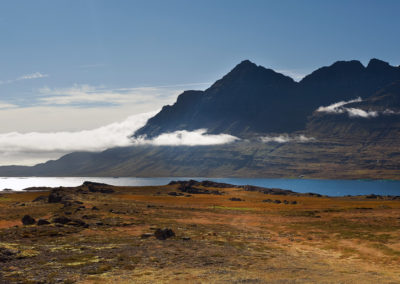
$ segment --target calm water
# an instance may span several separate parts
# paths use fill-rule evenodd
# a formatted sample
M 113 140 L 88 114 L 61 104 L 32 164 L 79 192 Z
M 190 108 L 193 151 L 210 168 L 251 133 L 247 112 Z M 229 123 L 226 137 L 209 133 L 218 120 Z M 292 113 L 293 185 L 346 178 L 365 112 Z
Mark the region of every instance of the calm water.
M 287 189 L 302 193 L 311 192 L 334 196 L 371 194 L 371 193 L 383 195 L 400 195 L 400 181 L 396 181 L 376 180 L 372 181 L 360 180 L 320 180 L 298 179 L 284 179 L 242 178 L 203 178 L 199 177 L 195 178 L 111 178 L 87 177 L 28 177 L 24 178 L 4 177 L 0 177 L 0 190 L 7 188 L 15 190 L 21 190 L 28 187 L 39 186 L 57 187 L 60 186 L 77 186 L 81 184 L 85 181 L 92 181 L 105 183 L 113 185 L 125 185 L 129 186 L 148 185 L 164 185 L 168 183 L 172 180 L 185 180 L 189 179 L 204 180 L 205 179 L 239 185 L 244 185 L 248 184 L 266 187 L 271 187 Z

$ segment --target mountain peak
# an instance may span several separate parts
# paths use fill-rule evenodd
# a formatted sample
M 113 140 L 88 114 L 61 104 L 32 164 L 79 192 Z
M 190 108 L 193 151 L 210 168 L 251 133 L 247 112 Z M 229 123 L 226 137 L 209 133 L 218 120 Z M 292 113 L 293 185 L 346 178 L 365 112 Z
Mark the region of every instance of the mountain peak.
M 235 67 L 237 67 L 242 66 L 240 67 L 248 66 L 257 67 L 257 65 L 249 60 L 247 59 L 242 61 Z
M 243 71 L 254 70 L 258 68 L 258 66 L 254 63 L 249 60 L 243 60 L 243 61 L 236 65 L 232 70 L 232 71 L 236 71 L 238 72 Z
M 372 70 L 379 70 L 385 68 L 390 67 L 390 64 L 387 62 L 374 58 L 370 60 L 367 66 L 367 69 Z

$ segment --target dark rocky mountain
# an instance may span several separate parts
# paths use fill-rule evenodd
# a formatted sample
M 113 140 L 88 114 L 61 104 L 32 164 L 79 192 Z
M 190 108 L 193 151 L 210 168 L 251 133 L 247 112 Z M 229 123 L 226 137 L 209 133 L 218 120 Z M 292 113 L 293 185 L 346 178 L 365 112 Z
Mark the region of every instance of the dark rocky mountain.
M 180 95 L 176 103 L 172 106 L 166 106 L 141 129 L 136 132 L 135 136 L 146 135 L 151 137 L 166 132 L 171 132 L 177 130 L 193 130 L 201 128 L 207 128 L 209 133 L 229 133 L 235 135 L 253 133 L 275 132 L 281 129 L 287 129 L 291 131 L 299 128 L 292 118 L 297 113 L 286 103 L 291 101 L 297 83 L 288 77 L 257 65 L 247 60 L 237 65 L 234 69 L 221 79 L 217 81 L 209 88 L 203 92 L 199 91 L 187 91 Z M 266 123 L 273 120 L 275 123 Z
M 205 91 L 184 91 L 173 106 L 166 106 L 143 127 L 136 132 L 135 136 L 146 135 L 152 137 L 169 131 L 207 128 L 209 133 L 227 133 L 246 138 L 230 144 L 207 146 L 135 146 L 111 149 L 98 153 L 81 152 L 68 154 L 55 161 L 51 161 L 31 167 L 14 166 L 0 167 L 0 176 L 140 176 L 145 177 L 168 176 L 239 177 L 296 177 L 301 176 L 313 178 L 373 178 L 400 179 L 400 67 L 394 67 L 385 62 L 374 59 L 365 67 L 358 61 L 341 61 L 315 71 L 298 83 L 290 78 L 245 60 Z M 289 138 L 303 135 L 314 138 L 310 140 L 289 139 L 287 143 L 262 142 L 260 136 L 270 136 L 287 133 Z M 316 111 L 321 106 L 327 106 L 340 101 L 348 101 L 359 97 L 363 99 L 339 106 L 334 111 Z
M 400 68 L 391 66 L 387 63 L 373 58 L 365 68 L 359 61 L 339 61 L 328 67 L 323 67 L 313 72 L 298 83 L 288 77 L 257 65 L 247 60 L 240 63 L 235 68 L 205 91 L 187 91 L 179 96 L 177 102 L 171 106 L 166 106 L 142 128 L 135 132 L 135 136 L 147 135 L 153 137 L 165 132 L 172 132 L 178 130 L 193 130 L 201 128 L 207 128 L 209 133 L 226 133 L 242 137 L 249 137 L 272 132 L 290 132 L 304 129 L 309 115 L 319 106 L 332 104 L 339 101 L 353 99 L 357 97 L 367 98 L 394 81 L 400 80 Z

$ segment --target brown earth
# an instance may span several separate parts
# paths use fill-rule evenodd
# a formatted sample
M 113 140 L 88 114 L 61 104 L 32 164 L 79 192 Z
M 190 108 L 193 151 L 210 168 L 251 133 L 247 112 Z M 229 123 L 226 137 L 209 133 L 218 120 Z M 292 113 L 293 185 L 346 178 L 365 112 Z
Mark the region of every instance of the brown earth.
M 265 194 L 261 190 L 249 191 L 241 187 L 195 186 L 200 191 L 217 191 L 221 194 L 203 193 L 172 196 L 170 192 L 182 193 L 179 184 L 147 187 L 112 187 L 100 184 L 88 183 L 80 187 L 16 193 L 0 193 L 0 283 L 345 283 L 400 283 L 400 200 L 386 197 L 320 197 L 297 194 Z M 50 225 L 22 225 L 21 218 L 26 215 L 50 221 Z M 157 228 L 170 228 L 176 234 L 164 240 L 155 239 L 154 233 Z M 54 203 L 48 203 L 47 199 L 33 202 L 38 196 L 54 195 L 56 191 L 61 200 Z M 55 217 L 65 217 L 71 220 L 63 224 L 54 222 Z M 280 204 L 262 201 L 267 199 L 280 200 Z

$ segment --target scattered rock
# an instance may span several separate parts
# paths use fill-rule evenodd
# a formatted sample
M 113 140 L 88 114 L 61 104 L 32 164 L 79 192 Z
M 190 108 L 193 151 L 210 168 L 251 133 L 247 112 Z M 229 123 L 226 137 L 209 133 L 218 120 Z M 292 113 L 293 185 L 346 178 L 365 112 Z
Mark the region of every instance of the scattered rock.
M 233 197 L 228 200 L 233 201 L 245 201 L 240 198 Z
M 39 196 L 32 201 L 33 202 L 39 202 L 44 201 L 44 202 L 48 200 L 48 196 L 44 196 L 43 195 Z
M 96 211 L 100 210 L 95 206 L 93 206 L 91 210 L 98 210 Z
M 99 193 L 110 194 L 116 192 L 111 188 L 112 186 L 102 183 L 91 182 L 89 181 L 85 181 L 82 186 L 85 187 L 87 187 L 90 192 L 95 193 L 95 192 Z
M 283 203 L 279 200 L 274 200 L 273 203 L 278 204 Z
M 173 230 L 168 228 L 163 229 L 159 229 L 159 228 L 154 232 L 154 236 L 159 240 L 165 240 L 171 237 L 175 236 L 175 234 Z
M 278 195 L 296 195 L 298 194 L 290 190 L 286 190 L 277 188 L 266 188 L 255 186 L 249 185 L 246 185 L 242 186 L 238 186 L 244 189 L 246 191 L 253 191 L 260 192 L 265 194 Z
M 39 219 L 37 223 L 38 226 L 45 225 L 49 225 L 50 223 L 50 222 L 44 219 Z
M 146 239 L 151 237 L 155 235 L 151 233 L 145 233 L 141 235 L 142 240 L 143 239 Z
M 168 195 L 173 196 L 182 196 L 185 194 L 174 192 L 168 192 Z
M 36 223 L 35 219 L 29 215 L 25 215 L 22 219 L 21 222 L 22 220 L 23 225 L 32 225 Z
M 70 222 L 72 220 L 66 217 L 62 216 L 60 217 L 56 217 L 52 219 L 52 222 L 58 224 L 66 224 Z
M 48 203 L 58 203 L 62 201 L 65 196 L 62 193 L 60 189 L 53 189 L 49 195 L 48 198 Z
M 13 259 L 13 255 L 14 257 L 17 253 L 18 255 L 18 251 L 2 247 L 0 247 L 0 262 L 5 262 Z
M 90 226 L 83 221 L 79 219 L 74 219 L 67 223 L 68 225 L 78 227 L 82 227 L 86 228 Z

